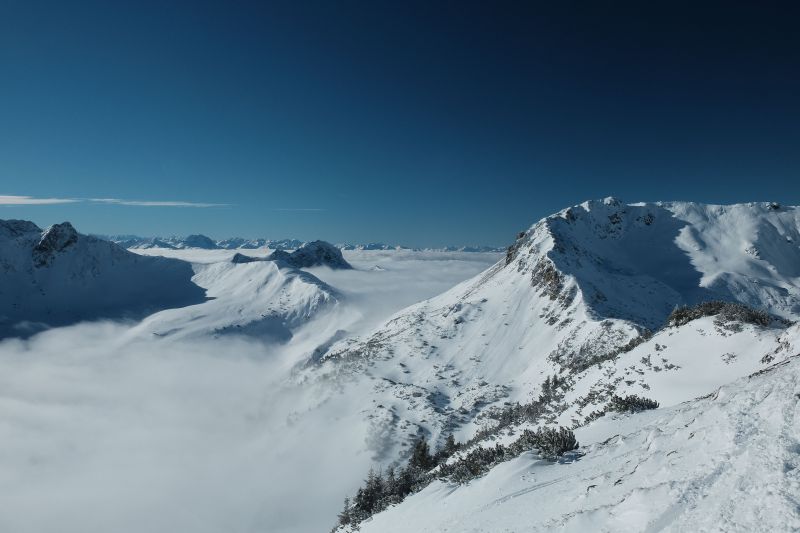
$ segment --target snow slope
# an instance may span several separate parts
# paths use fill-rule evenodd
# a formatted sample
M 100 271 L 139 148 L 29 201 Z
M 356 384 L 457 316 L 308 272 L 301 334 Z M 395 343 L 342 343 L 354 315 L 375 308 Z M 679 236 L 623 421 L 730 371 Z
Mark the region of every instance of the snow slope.
M 574 461 L 549 463 L 528 452 L 491 470 L 487 475 L 461 487 L 438 481 L 361 525 L 362 533 L 439 532 L 623 531 L 638 532 L 673 531 L 797 531 L 800 527 L 797 498 L 800 493 L 800 360 L 795 356 L 752 376 L 739 379 L 705 397 L 667 408 L 637 414 L 603 418 L 576 432 L 585 455 Z
M 267 340 L 285 342 L 292 338 L 294 331 L 308 323 L 323 311 L 328 311 L 336 307 L 341 297 L 337 291 L 311 274 L 274 261 L 257 261 L 242 263 L 225 261 L 208 264 L 195 264 L 194 283 L 206 289 L 210 300 L 198 305 L 164 311 L 150 315 L 135 330 L 163 337 L 178 337 L 211 334 L 244 334 Z
M 205 300 L 205 291 L 190 281 L 194 272 L 189 264 L 175 259 L 144 257 L 127 251 L 113 243 L 80 234 L 68 223 L 57 224 L 43 230 L 31 222 L 14 220 L 0 221 L 0 336 L 25 335 L 48 327 L 101 318 L 139 318 L 153 311 L 199 303 Z
M 648 331 L 662 326 L 674 306 L 713 299 L 742 302 L 790 319 L 799 317 L 800 279 L 792 266 L 800 255 L 798 209 L 767 204 L 712 206 L 688 203 L 624 204 L 611 198 L 583 203 L 543 219 L 521 235 L 503 261 L 443 294 L 402 311 L 361 339 L 348 338 L 333 344 L 314 370 L 302 378 L 352 380 L 355 375 L 372 382 L 375 403 L 364 411 L 373 426 L 372 447 L 384 463 L 401 457 L 416 435 L 427 435 L 437 443 L 451 430 L 463 441 L 485 424 L 486 408 L 536 398 L 546 377 L 554 374 L 570 378 L 564 406 L 551 421 L 571 425 L 603 406 L 613 392 L 653 395 L 664 405 L 673 405 L 768 365 L 768 354 L 780 349 L 781 324 L 765 327 L 746 325 L 738 333 L 715 325 L 711 318 L 660 332 L 648 341 Z

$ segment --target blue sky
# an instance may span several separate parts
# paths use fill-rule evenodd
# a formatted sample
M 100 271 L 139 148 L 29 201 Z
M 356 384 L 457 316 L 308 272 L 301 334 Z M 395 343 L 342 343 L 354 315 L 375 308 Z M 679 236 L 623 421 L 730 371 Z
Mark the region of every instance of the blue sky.
M 625 201 L 688 200 L 718 203 L 769 200 L 800 204 L 800 40 L 794 26 L 799 8 L 780 4 L 691 3 L 285 2 L 49 2 L 0 0 L 0 195 L 80 200 L 42 205 L 0 205 L 0 218 L 28 218 L 42 225 L 70 219 L 82 232 L 230 236 L 397 242 L 410 245 L 507 244 L 518 231 L 546 214 L 587 199 L 615 195 Z

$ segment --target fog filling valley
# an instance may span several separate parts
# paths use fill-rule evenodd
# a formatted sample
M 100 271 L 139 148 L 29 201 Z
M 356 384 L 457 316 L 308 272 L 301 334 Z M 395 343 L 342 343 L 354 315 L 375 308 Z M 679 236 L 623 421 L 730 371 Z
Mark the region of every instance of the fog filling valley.
M 19 532 L 264 531 L 277 532 L 321 531 L 332 527 L 343 496 L 355 490 L 373 459 L 365 442 L 366 424 L 359 412 L 369 393 L 337 395 L 318 386 L 296 387 L 288 379 L 294 365 L 308 357 L 307 347 L 318 341 L 307 327 L 304 343 L 269 344 L 241 336 L 198 337 L 175 340 L 140 334 L 132 323 L 95 322 L 48 330 L 27 340 L 9 339 L 0 342 L 0 492 L 0 530 Z M 408 304 L 439 293 L 486 268 L 499 257 L 495 254 L 352 252 L 346 255 L 357 270 L 312 269 L 314 274 L 343 293 L 346 307 L 361 317 L 351 325 L 362 333 Z

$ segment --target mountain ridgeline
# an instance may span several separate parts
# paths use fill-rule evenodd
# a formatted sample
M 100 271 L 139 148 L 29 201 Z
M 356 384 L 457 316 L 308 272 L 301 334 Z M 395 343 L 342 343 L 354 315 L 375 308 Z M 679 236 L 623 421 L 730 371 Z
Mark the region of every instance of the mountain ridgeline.
M 238 237 L 234 237 L 218 240 L 214 240 L 207 236 L 199 234 L 182 237 L 175 236 L 165 237 L 143 237 L 135 235 L 97 235 L 97 237 L 114 242 L 127 249 L 165 249 L 180 250 L 184 249 L 227 250 L 235 250 L 239 249 L 248 250 L 262 249 L 281 250 L 295 250 L 313 242 L 294 239 L 273 239 L 261 238 L 249 239 Z M 472 245 L 464 246 L 449 246 L 434 248 L 413 248 L 401 245 L 378 242 L 360 244 L 346 243 L 340 243 L 335 245 L 337 249 L 348 251 L 392 251 L 396 250 L 480 253 L 495 253 L 503 251 L 501 247 Z
M 179 260 L 160 257 L 146 257 L 132 253 L 113 243 L 78 233 L 68 221 L 43 230 L 30 221 L 6 220 L 0 223 L 0 336 L 26 336 L 46 328 L 101 318 L 140 318 L 162 309 L 205 302 L 205 290 L 192 282 L 193 270 L 190 264 Z
M 336 342 L 320 359 L 314 371 L 327 379 L 360 378 L 372 383 L 375 404 L 364 413 L 369 420 L 376 470 L 362 489 L 378 490 L 387 479 L 379 470 L 402 465 L 423 438 L 433 450 L 446 450 L 453 434 L 462 444 L 420 474 L 404 498 L 414 498 L 413 507 L 391 499 L 377 506 L 376 520 L 365 523 L 364 500 L 349 499 L 340 518 L 341 531 L 437 531 L 435 524 L 463 524 L 447 506 L 448 494 L 472 494 L 471 508 L 495 504 L 474 492 L 446 487 L 476 479 L 476 475 L 449 475 L 455 463 L 480 476 L 510 460 L 534 477 L 556 478 L 564 475 L 540 469 L 572 468 L 600 446 L 591 427 L 611 427 L 623 418 L 645 421 L 649 411 L 663 412 L 798 354 L 800 330 L 794 323 L 800 316 L 800 209 L 771 202 L 723 206 L 676 202 L 624 204 L 613 197 L 576 205 L 545 218 L 519 234 L 502 260 L 490 269 L 443 294 L 406 309 L 362 339 Z M 585 446 L 559 461 L 526 431 L 545 431 L 573 431 Z M 547 523 L 510 521 L 509 531 L 570 528 L 580 530 L 573 505 Z M 414 510 L 429 500 L 440 502 L 429 526 L 414 518 Z M 551 466 L 524 463 L 521 453 L 548 459 Z M 676 502 L 670 496 L 656 505 L 665 512 Z M 589 489 L 590 507 L 606 501 Z M 685 483 L 702 482 L 688 475 Z M 611 509 L 622 509 L 618 499 Z M 589 441 L 580 436 L 585 427 Z M 710 514 L 723 512 L 711 506 Z
M 273 261 L 294 268 L 309 268 L 319 266 L 326 266 L 333 269 L 352 269 L 351 265 L 345 260 L 340 249 L 326 242 L 318 240 L 304 244 L 292 252 L 288 252 L 284 250 L 276 250 L 267 257 L 263 258 L 249 256 L 237 252 L 230 261 L 237 264 L 261 261 Z

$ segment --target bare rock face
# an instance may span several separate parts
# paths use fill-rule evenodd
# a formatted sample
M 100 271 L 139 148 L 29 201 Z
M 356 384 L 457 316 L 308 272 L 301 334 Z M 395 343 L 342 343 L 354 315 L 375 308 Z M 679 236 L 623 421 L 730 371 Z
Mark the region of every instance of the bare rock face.
M 35 267 L 45 267 L 51 264 L 56 254 L 66 249 L 78 241 L 78 234 L 74 227 L 68 222 L 64 222 L 50 226 L 42 235 L 40 240 L 33 249 L 32 255 Z

